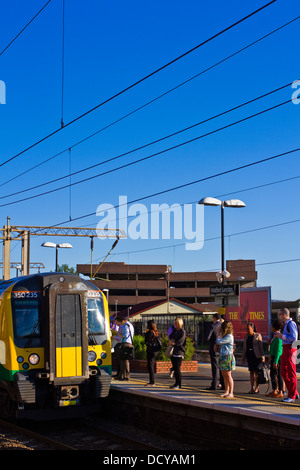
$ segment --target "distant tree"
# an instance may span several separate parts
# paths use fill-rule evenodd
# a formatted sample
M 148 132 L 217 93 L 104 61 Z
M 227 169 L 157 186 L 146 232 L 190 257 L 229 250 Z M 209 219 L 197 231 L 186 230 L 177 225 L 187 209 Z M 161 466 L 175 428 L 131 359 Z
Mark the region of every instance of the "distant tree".
M 68 264 L 63 264 L 58 267 L 58 272 L 62 272 L 74 274 L 77 274 L 76 270 L 74 269 L 76 268 L 71 267 L 70 268 Z

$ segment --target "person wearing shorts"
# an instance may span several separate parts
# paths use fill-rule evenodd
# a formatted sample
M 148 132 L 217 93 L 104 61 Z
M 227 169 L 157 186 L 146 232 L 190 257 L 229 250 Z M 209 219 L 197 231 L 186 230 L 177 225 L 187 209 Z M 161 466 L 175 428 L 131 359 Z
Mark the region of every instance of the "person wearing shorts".
M 224 381 L 225 388 L 225 392 L 220 396 L 223 398 L 234 398 L 233 389 L 234 391 L 234 383 L 231 372 L 235 369 L 234 345 L 233 326 L 230 321 L 224 321 L 221 326 L 220 330 L 220 334 L 216 341 L 216 345 L 219 349 L 219 367 L 221 371 Z

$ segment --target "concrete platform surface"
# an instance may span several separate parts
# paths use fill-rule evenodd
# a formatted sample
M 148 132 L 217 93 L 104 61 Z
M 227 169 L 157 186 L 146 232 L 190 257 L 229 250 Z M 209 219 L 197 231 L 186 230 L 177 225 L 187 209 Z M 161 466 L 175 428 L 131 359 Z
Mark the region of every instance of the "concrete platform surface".
M 179 390 L 173 390 L 169 388 L 175 381 L 166 374 L 156 374 L 156 382 L 154 387 L 144 386 L 148 381 L 148 374 L 142 373 L 131 373 L 129 382 L 112 380 L 112 389 L 141 396 L 149 397 L 185 405 L 185 404 L 196 407 L 201 407 L 239 415 L 263 419 L 295 426 L 300 427 L 300 399 L 291 404 L 282 403 L 282 399 L 271 398 L 265 395 L 272 390 L 271 385 L 260 385 L 260 389 L 258 394 L 249 394 L 250 386 L 249 373 L 246 367 L 238 367 L 233 371 L 232 375 L 234 379 L 234 399 L 221 398 L 220 396 L 223 392 L 220 390 L 211 391 L 206 389 L 210 386 L 211 380 L 210 365 L 200 363 L 198 369 L 198 373 L 183 373 L 182 388 Z M 300 375 L 297 374 L 299 382 Z

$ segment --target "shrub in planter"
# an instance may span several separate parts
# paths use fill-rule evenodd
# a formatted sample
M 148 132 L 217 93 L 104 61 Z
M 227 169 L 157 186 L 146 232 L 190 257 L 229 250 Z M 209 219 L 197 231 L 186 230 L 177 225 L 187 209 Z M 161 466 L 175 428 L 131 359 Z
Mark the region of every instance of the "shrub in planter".
M 133 338 L 133 343 L 135 351 L 135 359 L 141 359 L 146 360 L 147 357 L 145 340 L 143 336 L 141 335 L 134 335 Z
M 146 360 L 147 356 L 146 350 L 146 346 L 144 338 L 142 335 L 134 335 L 133 339 L 133 343 L 135 348 L 135 359 L 142 359 Z M 185 351 L 185 355 L 184 360 L 187 361 L 191 361 L 195 351 L 193 340 L 188 337 L 186 339 Z M 165 357 L 164 353 L 169 343 L 168 337 L 166 335 L 162 335 L 161 339 L 162 341 L 162 348 L 158 354 L 157 361 L 170 361 L 170 359 Z

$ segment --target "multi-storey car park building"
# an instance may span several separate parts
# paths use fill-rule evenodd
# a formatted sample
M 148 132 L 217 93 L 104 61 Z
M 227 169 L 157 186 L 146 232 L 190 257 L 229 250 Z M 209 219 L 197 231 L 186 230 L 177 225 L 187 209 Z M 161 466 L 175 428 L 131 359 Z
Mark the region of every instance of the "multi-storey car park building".
M 215 310 L 214 297 L 210 295 L 210 286 L 219 285 L 215 272 L 173 272 L 171 266 L 165 265 L 144 265 L 128 264 L 121 262 L 108 262 L 103 264 L 93 281 L 99 288 L 107 293 L 110 311 L 114 313 L 145 302 L 163 300 L 172 298 L 191 305 L 205 305 L 208 310 Z M 226 269 L 231 275 L 226 281 L 231 284 L 238 284 L 242 287 L 256 287 L 257 273 L 255 269 L 255 260 L 227 260 Z M 97 269 L 97 265 L 91 266 L 87 264 L 81 264 L 76 266 L 79 274 L 88 276 Z

